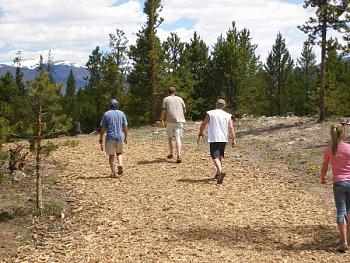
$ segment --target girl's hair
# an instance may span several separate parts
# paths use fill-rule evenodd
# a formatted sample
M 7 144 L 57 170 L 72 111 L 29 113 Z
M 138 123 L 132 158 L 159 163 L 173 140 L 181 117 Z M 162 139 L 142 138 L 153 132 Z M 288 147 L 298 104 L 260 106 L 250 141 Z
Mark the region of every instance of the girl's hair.
M 333 125 L 331 126 L 331 130 L 332 146 L 332 152 L 334 156 L 336 155 L 338 150 L 338 146 L 341 140 L 343 140 L 345 137 L 345 130 L 343 125 Z

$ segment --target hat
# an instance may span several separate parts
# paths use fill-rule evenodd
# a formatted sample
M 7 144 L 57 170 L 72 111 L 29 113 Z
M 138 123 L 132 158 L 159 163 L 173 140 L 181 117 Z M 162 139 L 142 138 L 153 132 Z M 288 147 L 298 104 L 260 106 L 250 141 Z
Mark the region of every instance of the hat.
M 118 104 L 119 104 L 117 100 L 115 99 L 111 99 L 110 102 L 109 102 L 112 108 L 117 108 Z
M 218 99 L 216 103 L 217 104 L 219 104 L 226 105 L 225 100 L 222 99 Z

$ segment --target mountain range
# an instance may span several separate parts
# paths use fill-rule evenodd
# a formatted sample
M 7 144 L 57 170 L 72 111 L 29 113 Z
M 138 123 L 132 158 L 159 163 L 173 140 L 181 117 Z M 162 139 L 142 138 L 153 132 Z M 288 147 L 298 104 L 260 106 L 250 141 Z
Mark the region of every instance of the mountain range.
M 62 60 L 58 60 L 53 62 L 53 77 L 56 83 L 61 83 L 65 86 L 69 72 L 72 70 L 75 77 L 77 89 L 84 88 L 87 83 L 87 78 L 89 77 L 89 73 L 86 67 L 79 65 L 75 63 Z M 39 65 L 38 60 L 21 60 L 21 68 L 24 75 L 23 79 L 26 81 L 34 79 L 36 74 L 37 74 Z M 9 63 L 0 63 L 0 76 L 5 74 L 6 72 L 10 72 L 15 76 L 16 66 L 13 62 Z M 350 61 L 350 56 L 344 57 L 344 61 Z M 48 64 L 44 64 L 45 68 Z
M 65 86 L 69 72 L 72 70 L 76 81 L 76 85 L 77 89 L 85 87 L 87 83 L 87 78 L 89 77 L 89 73 L 86 67 L 67 61 L 60 60 L 52 62 L 53 70 L 53 78 L 56 83 L 61 83 Z M 23 80 L 26 81 L 34 79 L 36 74 L 37 74 L 39 65 L 38 60 L 21 60 L 21 67 L 23 74 Z M 9 63 L 0 63 L 0 76 L 5 74 L 6 72 L 10 72 L 15 76 L 16 66 L 13 62 Z M 47 63 L 43 65 L 47 68 Z

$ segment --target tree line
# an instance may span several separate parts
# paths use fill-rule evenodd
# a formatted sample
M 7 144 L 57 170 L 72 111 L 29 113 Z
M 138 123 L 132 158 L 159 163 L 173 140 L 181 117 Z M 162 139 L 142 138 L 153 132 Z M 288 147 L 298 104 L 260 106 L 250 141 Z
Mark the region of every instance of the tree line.
M 138 32 L 135 44 L 130 45 L 123 30 L 119 29 L 109 35 L 109 49 L 103 51 L 97 46 L 89 56 L 86 66 L 90 74 L 85 88 L 77 90 L 72 70 L 68 76 L 65 91 L 62 93 L 63 85 L 55 83 L 52 77 L 52 57 L 49 53 L 48 63 L 44 65 L 41 58 L 37 76 L 33 81 L 24 82 L 20 64 L 20 53 L 16 54 L 15 61 L 17 65 L 15 77 L 10 72 L 0 77 L 0 138 L 3 142 L 9 138 L 28 138 L 34 135 L 37 129 L 34 100 L 37 89 L 42 87 L 43 119 L 45 126 L 45 137 L 67 132 L 72 128 L 73 121 L 80 121 L 83 132 L 90 132 L 98 128 L 101 116 L 108 108 L 108 101 L 111 97 L 119 99 L 121 109 L 126 112 L 131 126 L 138 126 L 155 122 L 159 117 L 161 102 L 170 86 L 174 86 L 187 105 L 187 118 L 194 120 L 202 119 L 208 109 L 212 108 L 217 98 L 224 98 L 228 105 L 228 110 L 236 116 L 247 114 L 273 116 L 292 112 L 297 115 L 319 115 L 321 121 L 328 115 L 350 115 L 350 62 L 343 59 L 349 49 L 350 38 L 349 29 L 349 1 L 313 0 L 305 1 L 304 8 L 313 8 L 316 15 L 299 28 L 308 35 L 298 58 L 293 60 L 282 34 L 278 33 L 265 62 L 256 55 L 257 46 L 253 41 L 248 28 L 238 29 L 234 21 L 225 34 L 218 36 L 216 43 L 210 48 L 196 31 L 188 42 L 183 42 L 175 32 L 170 33 L 166 40 L 162 41 L 157 37 L 157 28 L 163 23 L 161 0 L 146 0 L 143 9 L 148 19 Z M 343 34 L 346 45 L 341 45 L 337 39 L 326 37 L 330 27 Z M 319 45 L 321 49 L 321 65 L 317 63 L 315 52 Z

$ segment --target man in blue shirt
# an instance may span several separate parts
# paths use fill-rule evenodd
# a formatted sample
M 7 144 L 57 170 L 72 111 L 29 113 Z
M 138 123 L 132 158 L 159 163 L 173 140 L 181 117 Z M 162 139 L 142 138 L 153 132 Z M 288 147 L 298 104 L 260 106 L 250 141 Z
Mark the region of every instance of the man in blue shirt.
M 100 137 L 99 141 L 102 152 L 103 150 L 103 136 L 106 131 L 105 146 L 105 150 L 109 157 L 109 162 L 111 170 L 111 178 L 116 178 L 117 177 L 115 169 L 115 165 L 114 161 L 115 159 L 115 155 L 117 155 L 118 163 L 118 175 L 123 175 L 123 143 L 127 144 L 127 139 L 128 131 L 127 127 L 128 123 L 125 115 L 122 111 L 118 110 L 118 101 L 115 99 L 111 99 L 110 102 L 111 109 L 104 113 L 100 125 Z

